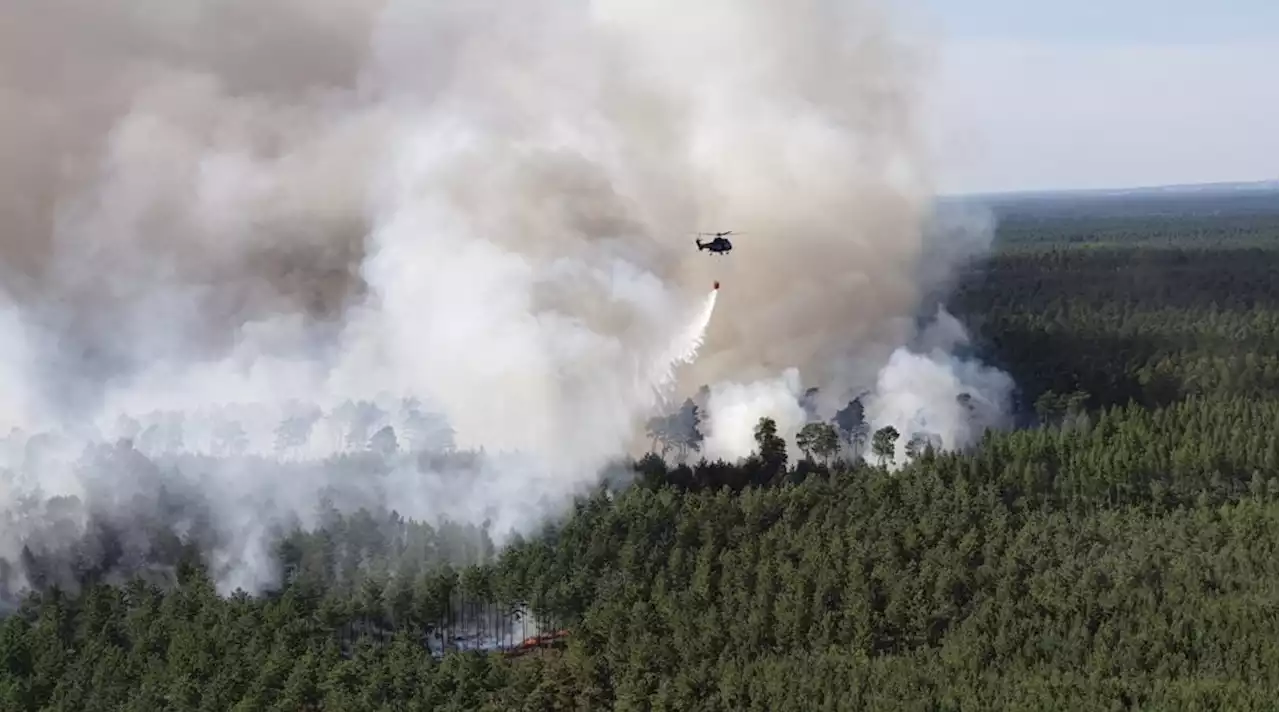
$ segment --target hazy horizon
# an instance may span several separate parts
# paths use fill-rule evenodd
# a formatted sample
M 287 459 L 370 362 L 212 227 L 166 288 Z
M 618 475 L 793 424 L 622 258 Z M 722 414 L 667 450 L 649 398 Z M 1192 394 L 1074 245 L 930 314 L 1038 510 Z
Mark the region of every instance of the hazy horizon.
M 1064 187 L 938 192 L 937 196 L 943 198 L 987 197 L 992 196 L 1031 196 L 1055 194 L 1102 194 L 1122 192 L 1148 192 L 1182 190 L 1195 191 L 1213 190 L 1232 191 L 1248 189 L 1269 190 L 1280 190 L 1280 178 L 1264 178 L 1240 180 L 1214 180 L 1199 182 L 1179 182 L 1147 184 L 1116 185 L 1080 188 Z
M 906 35 L 921 38 L 929 74 L 925 97 L 935 180 L 940 195 L 1095 189 L 1275 180 L 1280 147 L 1277 4 L 1251 0 L 1223 5 L 1186 0 L 1170 3 L 1140 0 L 1118 5 L 1096 2 L 1021 4 L 1003 0 L 979 0 L 961 5 L 926 0 L 896 6 Z

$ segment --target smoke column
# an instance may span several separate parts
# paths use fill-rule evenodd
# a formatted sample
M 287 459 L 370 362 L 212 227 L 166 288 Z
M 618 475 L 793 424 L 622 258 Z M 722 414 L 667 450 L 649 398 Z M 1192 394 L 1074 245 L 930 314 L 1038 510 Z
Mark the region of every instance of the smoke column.
M 963 226 L 964 241 L 930 242 L 957 229 L 934 213 L 914 115 L 924 85 L 919 56 L 872 3 L 828 0 L 673 2 L 483 0 L 465 3 L 341 0 L 107 5 L 87 0 L 51 0 L 13 8 L 0 30 L 0 252 L 2 419 L 10 426 L 0 556 L 12 560 L 25 541 L 56 548 L 81 533 L 89 511 L 126 525 L 150 509 L 157 483 L 208 508 L 223 590 L 270 584 L 268 532 L 278 522 L 310 523 L 319 490 L 342 485 L 341 507 L 394 504 L 405 516 L 490 519 L 498 533 L 532 526 L 596 480 L 600 469 L 625 453 L 660 392 L 712 384 L 711 427 L 725 457 L 740 455 L 761 394 L 784 411 L 798 381 L 821 386 L 828 410 L 873 385 L 893 352 L 910 342 L 921 301 L 988 237 L 984 227 Z M 456 478 L 402 457 L 378 477 L 355 478 L 323 462 L 329 454 L 370 448 L 369 436 L 386 425 L 427 447 L 484 449 L 473 473 Z M 723 259 L 694 249 L 690 232 L 730 228 L 746 233 Z M 47 504 L 63 494 L 77 499 L 55 518 Z M 701 305 L 701 293 L 715 279 L 727 288 Z M 127 436 L 121 450 L 85 448 Z
M 911 343 L 894 350 L 878 374 L 874 386 L 866 397 L 866 418 L 872 430 L 887 426 L 893 426 L 901 435 L 896 443 L 895 464 L 907 461 L 907 445 L 913 437 L 924 436 L 932 440 L 935 447 L 950 450 L 970 445 L 987 429 L 1008 426 L 1008 403 L 1013 387 L 1012 379 L 1005 373 L 974 360 L 956 355 L 957 348 L 968 345 L 969 337 L 961 323 L 940 307 Z

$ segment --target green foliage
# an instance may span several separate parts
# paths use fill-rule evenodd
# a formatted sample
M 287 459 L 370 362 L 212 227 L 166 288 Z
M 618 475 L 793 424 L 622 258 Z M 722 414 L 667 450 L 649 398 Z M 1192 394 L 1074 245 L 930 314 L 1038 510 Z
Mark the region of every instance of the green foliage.
M 764 463 L 767 470 L 777 473 L 785 469 L 787 461 L 786 442 L 777 433 L 776 423 L 772 418 L 761 417 L 754 430 L 754 437 L 757 444 L 757 454 Z
M 796 436 L 797 446 L 809 457 L 816 455 L 824 461 L 829 463 L 830 459 L 838 452 L 840 443 L 836 428 L 833 424 L 824 422 L 810 422 L 805 425 Z
M 892 426 L 884 426 L 875 432 L 872 439 L 872 451 L 881 466 L 894 461 L 896 443 L 899 437 L 898 431 Z

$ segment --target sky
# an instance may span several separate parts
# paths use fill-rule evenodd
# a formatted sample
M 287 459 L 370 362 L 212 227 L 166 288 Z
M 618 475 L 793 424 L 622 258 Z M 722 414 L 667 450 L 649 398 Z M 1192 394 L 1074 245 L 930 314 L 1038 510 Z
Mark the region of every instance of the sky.
M 1119 187 L 1277 179 L 1280 129 L 1277 25 L 1280 21 L 1275 0 L 1046 0 L 1039 2 L 1008 0 L 918 0 L 905 15 L 909 27 L 927 37 L 932 71 L 925 95 L 925 120 L 940 193 Z

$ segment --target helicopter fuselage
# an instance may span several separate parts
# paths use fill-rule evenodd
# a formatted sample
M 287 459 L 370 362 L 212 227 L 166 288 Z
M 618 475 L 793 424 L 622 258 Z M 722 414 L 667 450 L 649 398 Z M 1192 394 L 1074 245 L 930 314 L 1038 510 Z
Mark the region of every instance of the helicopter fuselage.
M 703 242 L 700 240 L 696 240 L 696 244 L 700 250 L 707 250 L 713 253 L 723 254 L 732 250 L 732 243 L 727 239 L 719 237 L 707 242 Z

